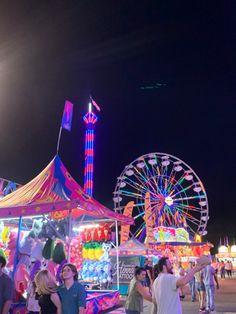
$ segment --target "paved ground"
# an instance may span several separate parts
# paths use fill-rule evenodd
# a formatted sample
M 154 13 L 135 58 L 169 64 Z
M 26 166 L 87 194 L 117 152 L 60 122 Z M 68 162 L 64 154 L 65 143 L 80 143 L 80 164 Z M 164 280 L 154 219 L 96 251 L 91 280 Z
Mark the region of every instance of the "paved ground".
M 216 290 L 215 301 L 216 307 L 215 307 L 217 314 L 231 314 L 235 313 L 236 314 L 236 277 L 232 278 L 223 280 L 219 279 L 220 289 Z M 185 299 L 182 303 L 183 307 L 183 314 L 194 314 L 199 313 L 199 306 L 198 302 L 191 302 L 189 292 L 187 286 L 185 289 L 186 294 L 186 298 Z M 143 314 L 150 314 L 151 312 L 151 307 L 149 302 L 145 302 Z M 123 308 L 119 308 L 113 312 L 105 312 L 108 313 L 114 313 L 112 314 L 124 313 L 124 309 Z
M 223 314 L 236 313 L 236 277 L 228 279 L 223 280 L 219 279 L 220 289 L 216 290 L 215 299 L 215 309 L 217 313 Z M 199 309 L 198 302 L 191 302 L 190 297 L 188 294 L 186 300 L 182 302 L 183 306 L 183 314 L 191 314 L 198 313 Z

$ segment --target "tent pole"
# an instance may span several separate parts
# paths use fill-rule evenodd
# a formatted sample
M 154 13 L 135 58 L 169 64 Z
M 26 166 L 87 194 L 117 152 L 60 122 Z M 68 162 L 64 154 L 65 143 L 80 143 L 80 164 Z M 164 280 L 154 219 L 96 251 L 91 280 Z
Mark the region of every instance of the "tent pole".
M 60 127 L 59 133 L 58 137 L 57 146 L 56 154 L 58 155 L 60 144 L 61 135 L 62 131 L 62 127 Z
M 116 219 L 115 223 L 116 233 L 116 255 L 117 271 L 117 287 L 118 291 L 120 289 L 119 280 L 119 256 L 118 245 L 119 247 L 118 238 L 118 223 Z
M 14 262 L 13 273 L 12 275 L 14 281 L 14 277 L 16 270 L 16 268 L 18 263 L 19 247 L 20 241 L 20 237 L 22 222 L 22 216 L 19 217 L 18 226 L 18 231 L 16 244 L 16 248 L 14 258 Z
M 69 231 L 68 238 L 69 236 L 68 243 L 68 257 L 67 255 L 68 262 L 70 262 L 71 248 L 71 236 L 72 232 L 71 234 L 72 224 L 72 210 L 70 210 L 69 213 Z

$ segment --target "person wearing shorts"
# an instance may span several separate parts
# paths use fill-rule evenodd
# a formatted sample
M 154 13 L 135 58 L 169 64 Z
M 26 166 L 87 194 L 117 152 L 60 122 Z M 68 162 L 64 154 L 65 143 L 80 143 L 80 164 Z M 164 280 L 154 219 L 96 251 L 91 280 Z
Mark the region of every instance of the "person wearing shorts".
M 205 310 L 206 294 L 205 290 L 205 286 L 203 282 L 203 276 L 202 271 L 198 271 L 200 272 L 195 273 L 195 280 L 196 288 L 198 296 L 200 309 L 201 311 Z

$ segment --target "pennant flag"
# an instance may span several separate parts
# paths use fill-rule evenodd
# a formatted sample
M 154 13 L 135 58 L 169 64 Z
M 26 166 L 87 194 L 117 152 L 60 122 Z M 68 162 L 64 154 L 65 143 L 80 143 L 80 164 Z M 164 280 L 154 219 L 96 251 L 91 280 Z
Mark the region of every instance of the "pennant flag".
M 73 112 L 73 105 L 70 101 L 66 100 L 65 104 L 64 109 L 62 120 L 61 127 L 69 131 L 71 131 L 72 118 Z
M 7 185 L 4 189 L 3 192 L 4 192 L 4 196 L 5 196 L 16 190 L 16 183 L 11 181 L 9 181 Z
M 92 104 L 97 110 L 98 111 L 100 112 L 101 111 L 100 106 L 91 98 L 93 97 L 90 97 L 91 99 Z

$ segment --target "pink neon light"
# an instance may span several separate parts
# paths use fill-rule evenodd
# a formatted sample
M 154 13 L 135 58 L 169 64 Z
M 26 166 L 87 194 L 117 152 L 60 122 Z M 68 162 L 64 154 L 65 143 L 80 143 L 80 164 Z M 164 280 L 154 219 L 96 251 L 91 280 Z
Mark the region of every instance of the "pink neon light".
M 94 141 L 94 134 L 89 134 L 91 133 L 87 134 L 86 135 L 85 140 L 86 142 L 90 141 Z

